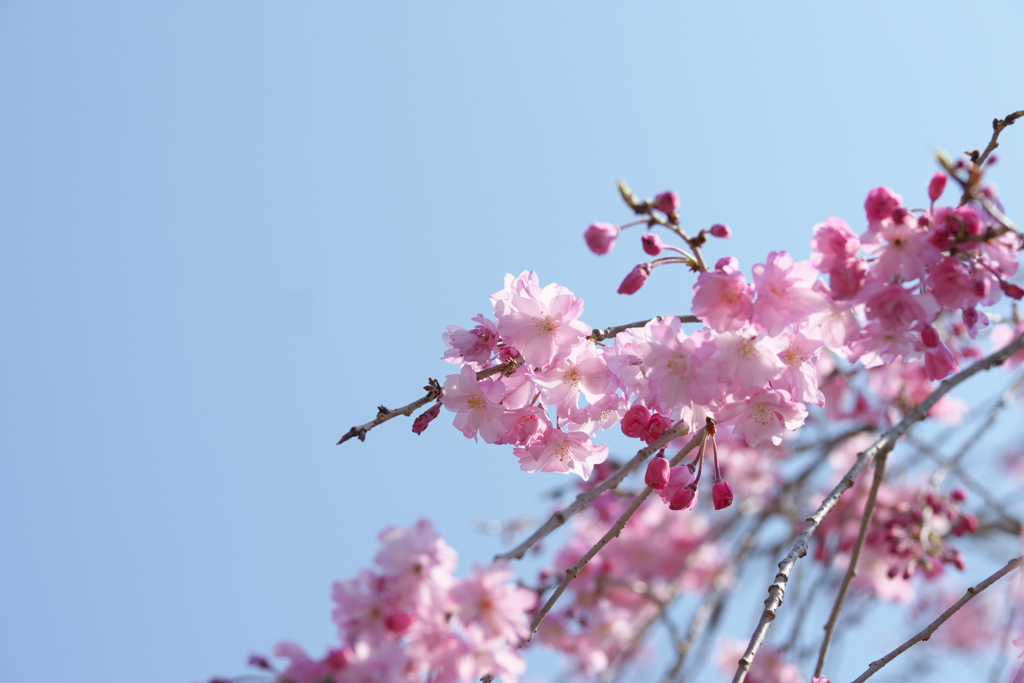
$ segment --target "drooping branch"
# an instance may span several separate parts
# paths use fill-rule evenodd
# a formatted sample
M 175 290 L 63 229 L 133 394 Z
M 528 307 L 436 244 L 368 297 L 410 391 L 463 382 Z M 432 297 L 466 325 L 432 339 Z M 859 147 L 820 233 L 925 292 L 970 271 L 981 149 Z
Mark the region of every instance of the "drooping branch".
M 672 316 L 657 316 L 657 317 L 647 320 L 600 329 L 594 328 L 589 338 L 596 342 L 613 337 L 627 329 L 644 327 L 653 320 L 661 320 Z M 682 323 L 701 323 L 700 319 L 692 315 L 687 315 L 683 316 L 677 316 Z
M 897 439 L 905 435 L 912 425 L 924 419 L 937 402 L 954 388 L 974 375 L 998 365 L 1017 352 L 1024 348 L 1024 333 L 1010 344 L 962 371 L 944 380 L 925 400 L 909 413 L 895 426 L 887 431 L 868 448 L 859 454 L 855 463 L 807 520 L 805 528 L 788 553 L 778 565 L 779 569 L 774 581 L 768 588 L 769 597 L 765 601 L 765 608 L 743 655 L 739 661 L 732 683 L 743 682 L 784 597 L 787 583 L 797 561 L 807 554 L 810 540 L 826 515 L 834 508 L 839 499 L 854 483 L 861 471 L 881 453 L 891 451 Z
M 974 597 L 1020 566 L 1023 557 L 1018 557 L 1008 562 L 1000 569 L 981 582 L 967 589 L 966 594 L 920 632 L 880 659 L 871 663 L 866 671 L 851 683 L 862 683 L 886 665 L 918 642 L 927 641 L 942 624 Z
M 555 513 L 529 537 L 512 549 L 495 557 L 495 561 L 521 560 L 528 550 L 590 504 L 598 496 L 605 491 L 616 488 L 624 479 L 649 457 L 673 440 L 685 435 L 689 429 L 687 424 L 679 422 L 668 430 L 657 440 L 645 448 L 639 450 L 636 455 L 605 480 L 590 490 L 580 493 L 572 503 Z
M 882 451 L 878 456 L 875 462 L 875 474 L 862 517 L 857 539 L 851 553 L 850 560 L 828 620 L 824 628 L 825 634 L 820 649 L 814 675 L 816 677 L 821 676 L 827 658 L 828 652 L 850 584 L 856 575 L 859 558 L 865 543 L 869 527 L 874 514 L 878 491 L 884 479 L 887 456 L 887 451 Z
M 565 571 L 565 576 L 539 611 L 530 626 L 530 633 L 520 645 L 520 647 L 530 641 L 544 619 L 561 596 L 590 560 L 598 554 L 611 540 L 619 535 L 629 520 L 646 500 L 655 490 L 648 486 L 639 493 L 631 504 L 620 516 L 605 535 L 575 564 Z M 670 461 L 670 466 L 676 466 L 699 444 L 706 438 L 707 427 L 698 431 L 688 443 Z

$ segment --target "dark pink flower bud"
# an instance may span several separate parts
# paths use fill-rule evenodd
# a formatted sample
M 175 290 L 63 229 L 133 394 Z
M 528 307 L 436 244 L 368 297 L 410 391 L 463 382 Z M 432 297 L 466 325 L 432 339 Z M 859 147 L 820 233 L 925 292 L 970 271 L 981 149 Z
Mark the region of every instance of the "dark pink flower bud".
M 930 348 L 935 348 L 939 346 L 940 342 L 940 338 L 936 329 L 930 325 L 927 325 L 921 331 L 921 339 L 925 347 Z
M 677 193 L 673 191 L 667 191 L 657 195 L 654 200 L 654 207 L 665 214 L 670 214 L 678 210 L 680 203 L 679 197 Z
M 968 496 L 968 491 L 963 487 L 956 487 L 950 494 L 951 499 L 956 502 L 963 502 L 967 500 Z
M 1000 286 L 1003 292 L 1008 296 L 1019 301 L 1024 295 L 1024 289 L 1017 285 L 1004 281 L 1000 281 Z
M 731 229 L 726 224 L 714 224 L 709 230 L 710 234 L 718 238 L 727 239 L 732 236 Z
M 415 615 L 404 612 L 396 612 L 386 616 L 384 622 L 387 629 L 392 632 L 397 634 L 401 634 L 407 631 L 412 626 L 415 621 Z
M 717 511 L 728 507 L 733 503 L 734 497 L 731 485 L 723 479 L 717 479 L 714 485 L 712 493 L 714 506 Z
M 652 267 L 650 263 L 636 265 L 623 281 L 618 289 L 618 293 L 623 294 L 632 294 L 638 291 L 646 282 L 651 272 Z
M 253 667 L 273 671 L 273 668 L 266 657 L 257 654 L 253 654 L 249 656 L 248 664 Z
M 420 434 L 426 429 L 430 422 L 437 418 L 440 413 L 441 404 L 437 403 L 429 409 L 415 418 L 412 426 L 412 430 L 416 435 Z
M 640 404 L 635 404 L 624 415 L 621 422 L 621 431 L 628 437 L 633 438 L 637 438 L 641 437 L 651 416 L 647 408 Z
M 336 648 L 329 651 L 325 661 L 328 667 L 332 671 L 339 671 L 347 666 L 353 654 L 349 649 Z
M 651 416 L 647 424 L 645 425 L 642 437 L 645 442 L 650 444 L 657 440 L 672 424 L 671 420 L 667 417 L 656 413 Z
M 902 197 L 886 187 L 879 187 L 870 191 L 865 202 L 865 209 L 868 221 L 874 223 L 890 217 L 895 209 L 902 205 Z
M 642 238 L 642 245 L 643 249 L 648 255 L 657 256 L 663 249 L 663 245 L 662 241 L 658 235 L 653 233 L 645 233 Z
M 612 248 L 616 239 L 620 232 L 620 227 L 606 223 L 594 223 L 589 226 L 584 235 L 587 245 L 595 254 L 602 255 L 607 254 Z
M 944 191 L 948 179 L 945 173 L 941 172 L 937 172 L 930 181 L 928 187 L 928 194 L 931 201 L 934 202 L 940 198 Z
M 645 484 L 653 489 L 659 490 L 664 488 L 669 484 L 670 470 L 670 464 L 663 454 L 659 454 L 658 456 L 649 461 L 645 476 Z
M 675 494 L 670 501 L 669 506 L 671 510 L 692 510 L 696 506 L 697 498 L 696 485 L 692 484 L 680 489 Z
M 902 207 L 897 207 L 892 214 L 892 219 L 895 223 L 899 224 L 903 223 L 910 214 L 909 210 Z

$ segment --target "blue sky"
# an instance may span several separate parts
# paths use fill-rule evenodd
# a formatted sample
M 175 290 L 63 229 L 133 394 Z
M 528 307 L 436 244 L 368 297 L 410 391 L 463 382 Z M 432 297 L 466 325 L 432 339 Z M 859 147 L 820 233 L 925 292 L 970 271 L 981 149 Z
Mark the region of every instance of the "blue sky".
M 4 372 L 0 418 L 5 443 L 0 463 L 0 681 L 71 680 L 186 682 L 243 671 L 246 656 L 290 637 L 317 651 L 331 640 L 329 585 L 370 563 L 380 528 L 429 516 L 461 555 L 463 571 L 500 549 L 473 521 L 547 512 L 539 493 L 565 480 L 521 473 L 506 449 L 473 444 L 440 421 L 418 438 L 403 423 L 374 431 L 365 443 L 333 444 L 351 425 L 416 397 L 428 377 L 443 377 L 441 333 L 483 311 L 505 275 L 530 268 L 587 300 L 586 323 L 599 327 L 682 310 L 693 282 L 681 270 L 661 269 L 636 297 L 617 296 L 614 289 L 642 254 L 629 243 L 601 260 L 587 252 L 580 236 L 589 222 L 627 220 L 613 183 L 624 178 L 642 195 L 677 189 L 686 227 L 731 224 L 736 238 L 713 256 L 736 254 L 745 270 L 775 248 L 807 257 L 811 226 L 833 214 L 860 224 L 866 191 L 885 184 L 922 204 L 936 146 L 955 152 L 984 145 L 991 120 L 1022 107 L 1017 48 L 1024 10 L 1012 2 L 798 3 L 633 3 L 61 2 L 7 0 L 0 4 L 0 209 Z M 1024 177 L 1024 131 L 1008 130 L 993 177 L 1012 216 Z

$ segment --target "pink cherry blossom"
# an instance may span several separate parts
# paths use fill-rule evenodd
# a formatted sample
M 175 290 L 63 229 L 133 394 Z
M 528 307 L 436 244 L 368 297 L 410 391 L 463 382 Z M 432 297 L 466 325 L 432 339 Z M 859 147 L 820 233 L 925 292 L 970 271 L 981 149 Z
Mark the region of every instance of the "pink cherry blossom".
M 476 379 L 476 373 L 468 366 L 464 366 L 459 375 L 450 375 L 446 378 L 442 403 L 446 409 L 457 413 L 453 424 L 468 438 L 476 438 L 477 434 L 488 443 L 495 443 L 509 428 L 511 415 L 506 415 L 507 411 L 500 403 L 505 394 L 505 386 L 499 381 L 493 378 Z
M 733 424 L 732 433 L 745 439 L 749 447 L 754 447 L 766 440 L 776 445 L 780 444 L 784 430 L 793 430 L 802 425 L 807 416 L 807 408 L 802 404 L 793 401 L 785 390 L 764 389 L 756 392 L 752 395 L 740 401 L 735 401 L 726 405 L 715 414 L 720 424 Z
M 530 365 L 543 367 L 569 355 L 574 348 L 582 344 L 592 329 L 578 320 L 583 311 L 583 301 L 577 298 L 567 289 L 556 284 L 550 284 L 541 289 L 537 286 L 514 286 L 506 289 L 507 298 L 493 298 L 499 333 L 516 348 Z M 533 273 L 524 273 L 519 279 L 533 277 Z M 506 292 L 500 292 L 494 296 L 499 297 Z
M 712 329 L 721 332 L 737 330 L 750 322 L 753 311 L 754 287 L 747 283 L 742 273 L 731 269 L 717 269 L 700 274 L 694 287 L 694 296 L 692 306 L 693 313 Z
M 753 320 L 772 336 L 780 334 L 787 326 L 804 322 L 810 315 L 823 309 L 825 305 L 823 296 L 813 288 L 817 272 L 808 261 L 794 262 L 790 254 L 783 252 L 770 252 L 766 264 L 756 264 L 752 270 L 757 297 L 754 303 Z

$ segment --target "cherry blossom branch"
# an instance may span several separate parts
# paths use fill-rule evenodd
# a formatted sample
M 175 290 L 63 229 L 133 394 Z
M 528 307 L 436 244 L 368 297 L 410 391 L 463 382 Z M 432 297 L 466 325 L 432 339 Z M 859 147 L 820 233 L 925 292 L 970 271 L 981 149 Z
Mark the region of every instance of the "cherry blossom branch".
M 412 412 L 432 401 L 438 399 L 443 395 L 443 391 L 438 381 L 432 378 L 428 378 L 428 385 L 424 387 L 426 395 L 401 408 L 390 410 L 383 406 L 379 406 L 377 417 L 365 424 L 352 427 L 335 445 L 339 445 L 354 437 L 364 442 L 368 431 L 373 428 L 400 415 L 411 416 Z
M 824 628 L 825 632 L 814 673 L 815 677 L 821 676 L 827 658 L 828 652 L 849 587 L 857 572 L 857 567 L 875 509 L 878 490 L 884 479 L 887 456 L 887 451 L 882 450 L 875 461 L 875 474 L 862 517 L 858 536 L 852 550 L 850 559 L 829 618 Z
M 971 199 L 976 199 L 971 189 L 976 187 L 976 180 L 980 178 L 982 165 L 987 161 L 991 153 L 999 146 L 998 138 L 1002 131 L 1024 115 L 1024 109 L 1010 114 L 1003 119 L 994 118 L 992 124 L 993 132 L 989 142 L 984 151 L 980 153 L 976 150 L 967 153 L 973 165 L 968 182 L 964 184 L 955 174 L 949 173 L 962 185 L 963 191 L 960 204 L 964 204 Z
M 673 440 L 685 435 L 690 427 L 681 421 L 667 430 L 661 437 L 650 445 L 638 451 L 635 456 L 602 482 L 593 488 L 579 494 L 571 504 L 556 512 L 528 538 L 511 550 L 496 556 L 495 561 L 521 560 L 528 550 L 590 504 L 594 499 L 607 490 L 616 488 L 624 479 L 649 457 Z M 699 438 L 703 433 L 703 428 L 691 440 L 684 449 L 688 452 L 699 443 Z
M 594 342 L 599 342 L 605 339 L 613 337 L 627 329 L 643 327 L 654 320 L 662 320 L 670 316 L 658 316 L 648 320 L 631 323 L 600 329 L 594 328 L 590 337 Z M 700 319 L 692 315 L 687 315 L 683 316 L 677 316 L 682 323 L 701 323 Z
M 966 594 L 920 632 L 880 659 L 871 663 L 866 671 L 851 683 L 862 683 L 898 656 L 917 643 L 928 640 L 940 626 L 969 601 L 1012 571 L 1020 566 L 1023 557 L 1018 557 L 1011 560 L 1003 567 L 979 583 L 967 589 Z
M 543 620 L 570 584 L 591 559 L 597 555 L 611 540 L 619 535 L 629 520 L 655 489 L 647 486 L 620 516 L 605 535 L 573 566 L 566 570 L 566 575 L 559 584 L 535 617 L 530 627 L 530 635 L 520 644 L 520 648 L 531 640 L 536 633 Z M 671 466 L 676 466 L 700 443 L 705 439 L 706 427 L 698 431 L 690 441 L 670 461 Z M 659 442 L 666 437 L 663 435 Z
M 909 413 L 895 426 L 887 431 L 869 447 L 859 454 L 855 463 L 812 515 L 806 519 L 806 526 L 787 555 L 778 563 L 779 571 L 768 589 L 769 596 L 765 601 L 765 608 L 745 651 L 738 664 L 732 683 L 743 682 L 773 620 L 782 603 L 789 577 L 797 561 L 807 554 L 810 540 L 825 516 L 833 509 L 841 496 L 852 486 L 863 468 L 882 452 L 889 452 L 894 446 L 896 440 L 906 434 L 912 425 L 924 419 L 937 401 L 958 385 L 978 373 L 1000 364 L 1015 353 L 1024 348 L 1024 333 L 1007 346 L 943 381 L 925 400 Z

